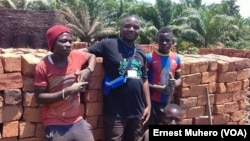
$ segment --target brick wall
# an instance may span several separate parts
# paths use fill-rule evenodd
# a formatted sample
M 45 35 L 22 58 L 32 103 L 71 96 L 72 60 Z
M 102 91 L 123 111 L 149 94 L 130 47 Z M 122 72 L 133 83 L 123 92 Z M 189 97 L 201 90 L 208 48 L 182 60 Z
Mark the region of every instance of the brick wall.
M 3 48 L 13 47 L 16 48 L 24 48 L 28 47 L 33 48 L 44 48 L 47 46 L 45 38 L 45 34 L 48 28 L 54 24 L 59 23 L 63 24 L 62 20 L 60 15 L 55 13 L 56 12 L 44 11 L 32 11 L 22 10 L 4 9 L 0 9 L 0 42 L 0 47 Z
M 181 58 L 183 63 L 182 70 L 182 86 L 177 90 L 176 97 L 176 101 L 182 108 L 184 112 L 183 120 L 182 124 L 209 124 L 208 118 L 203 118 L 209 114 L 207 113 L 206 87 L 209 91 L 210 105 L 213 118 L 213 124 L 244 124 L 244 114 L 246 106 L 244 99 L 246 95 L 246 89 L 249 84 L 249 59 L 245 58 L 233 58 L 220 55 L 211 54 L 207 55 L 182 55 Z M 7 49 L 1 49 L 0 74 L 0 141 L 44 141 L 44 127 L 42 126 L 41 117 L 38 105 L 35 100 L 33 83 L 34 69 L 37 62 L 49 53 L 45 50 L 41 49 L 16 48 L 9 48 Z M 103 98 L 101 81 L 105 72 L 102 67 L 102 58 L 97 58 L 97 63 L 94 71 L 91 76 L 86 92 L 82 96 L 82 104 L 84 111 L 83 117 L 93 126 L 93 133 L 96 141 L 103 141 L 104 134 L 102 120 L 102 104 Z M 86 43 L 75 43 L 74 47 L 86 46 Z M 141 48 L 152 49 L 152 45 L 148 46 L 144 45 Z

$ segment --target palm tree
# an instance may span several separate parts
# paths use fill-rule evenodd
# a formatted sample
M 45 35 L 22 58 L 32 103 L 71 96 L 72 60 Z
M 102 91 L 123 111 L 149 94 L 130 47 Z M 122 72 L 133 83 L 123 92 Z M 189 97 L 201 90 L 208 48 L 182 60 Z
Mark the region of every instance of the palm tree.
M 155 41 L 155 37 L 158 31 L 158 29 L 154 26 L 152 22 L 148 22 L 144 20 L 141 20 L 141 27 L 139 36 L 137 40 L 138 43 L 141 44 L 149 44 Z
M 79 4 L 80 5 L 75 5 L 74 8 L 76 10 L 73 10 L 68 6 L 61 5 L 60 8 L 59 12 L 63 14 L 65 18 L 66 26 L 70 28 L 72 32 L 75 37 L 80 39 L 80 41 L 85 42 L 89 43 L 88 44 L 88 46 L 93 38 L 95 39 L 100 37 L 105 37 L 116 34 L 116 32 L 115 28 L 109 27 L 103 27 L 101 23 L 101 20 L 99 16 L 97 17 L 92 21 L 89 13 L 87 5 Z
M 187 8 L 180 14 L 182 15 L 173 20 L 170 26 L 173 30 L 175 35 L 176 36 L 181 39 L 184 40 L 190 41 L 199 46 L 203 44 L 204 42 L 204 37 L 203 37 L 206 31 L 202 20 L 200 15 L 199 11 L 193 8 Z

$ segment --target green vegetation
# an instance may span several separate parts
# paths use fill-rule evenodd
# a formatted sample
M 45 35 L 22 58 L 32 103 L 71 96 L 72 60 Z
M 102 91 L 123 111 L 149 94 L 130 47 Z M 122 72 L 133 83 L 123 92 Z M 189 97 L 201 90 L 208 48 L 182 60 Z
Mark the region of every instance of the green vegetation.
M 156 33 L 161 26 L 168 26 L 172 28 L 174 32 L 176 45 L 175 46 L 179 53 L 189 53 L 196 54 L 199 47 L 211 47 L 218 44 L 227 47 L 241 49 L 250 49 L 250 18 L 244 18 L 239 15 L 239 6 L 236 5 L 236 0 L 222 0 L 220 4 L 202 5 L 202 0 L 184 0 L 180 3 L 174 3 L 170 0 L 156 0 L 156 5 L 137 0 L 0 0 L 0 8 L 6 8 L 30 10 L 52 10 L 57 11 L 64 15 L 66 24 L 72 31 L 75 38 L 89 43 L 94 39 L 98 40 L 109 37 L 118 37 L 120 21 L 125 15 L 134 14 L 140 17 L 142 21 L 141 33 L 136 43 L 145 44 L 154 43 Z

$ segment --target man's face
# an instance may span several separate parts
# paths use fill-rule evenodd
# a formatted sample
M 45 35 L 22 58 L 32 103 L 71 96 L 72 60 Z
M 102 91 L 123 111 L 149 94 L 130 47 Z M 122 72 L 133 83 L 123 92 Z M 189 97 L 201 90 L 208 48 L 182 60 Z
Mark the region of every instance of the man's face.
M 163 116 L 161 122 L 163 123 L 161 124 L 168 125 L 175 125 L 180 123 L 182 119 L 182 115 L 181 111 L 171 108 L 173 109 L 168 109 L 163 112 Z
M 164 54 L 169 53 L 170 50 L 172 46 L 172 41 L 173 37 L 172 33 L 159 33 L 157 41 L 158 42 L 159 52 L 164 53 Z
M 137 18 L 133 17 L 128 17 L 125 19 L 124 20 L 120 28 L 120 33 L 122 38 L 126 41 L 130 42 L 134 42 L 138 36 L 140 28 L 140 22 Z
M 71 51 L 72 39 L 72 35 L 68 33 L 61 33 L 63 34 L 59 35 L 53 47 L 54 48 L 53 53 L 56 54 L 63 56 L 68 56 Z

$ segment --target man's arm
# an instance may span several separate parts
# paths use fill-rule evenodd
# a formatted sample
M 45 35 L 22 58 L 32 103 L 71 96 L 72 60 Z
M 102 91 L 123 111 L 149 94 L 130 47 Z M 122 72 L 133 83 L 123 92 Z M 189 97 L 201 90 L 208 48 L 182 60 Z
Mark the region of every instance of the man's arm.
M 96 64 L 96 56 L 94 54 L 90 54 L 89 52 L 88 66 L 87 68 L 91 71 L 89 72 L 93 72 Z
M 75 71 L 75 76 L 76 74 L 79 78 L 78 79 L 79 82 L 83 82 L 88 80 L 90 75 L 94 70 L 96 63 L 96 56 L 93 54 L 85 52 L 89 55 L 88 62 L 88 66 L 84 67 L 86 68 L 80 71 L 76 72 Z
M 175 80 L 176 78 L 175 83 L 175 87 L 179 87 L 181 84 L 181 71 L 176 71 L 175 74 Z
M 67 97 L 71 95 L 80 93 L 84 88 L 84 84 L 85 85 L 88 83 L 86 82 L 78 82 L 80 83 L 75 83 L 72 85 L 63 89 L 63 90 L 51 93 L 49 93 L 47 92 L 47 88 L 44 86 L 34 86 L 34 91 L 36 99 L 36 101 L 40 104 L 49 104 L 66 99 Z
M 148 79 L 146 79 L 145 81 L 144 79 L 143 86 L 143 92 L 146 105 L 146 107 L 144 111 L 142 119 L 144 120 L 143 123 L 143 125 L 146 124 L 146 123 L 149 119 L 151 112 L 151 102 L 150 97 L 149 86 Z
M 84 52 L 89 52 L 87 48 L 82 48 L 77 50 Z

